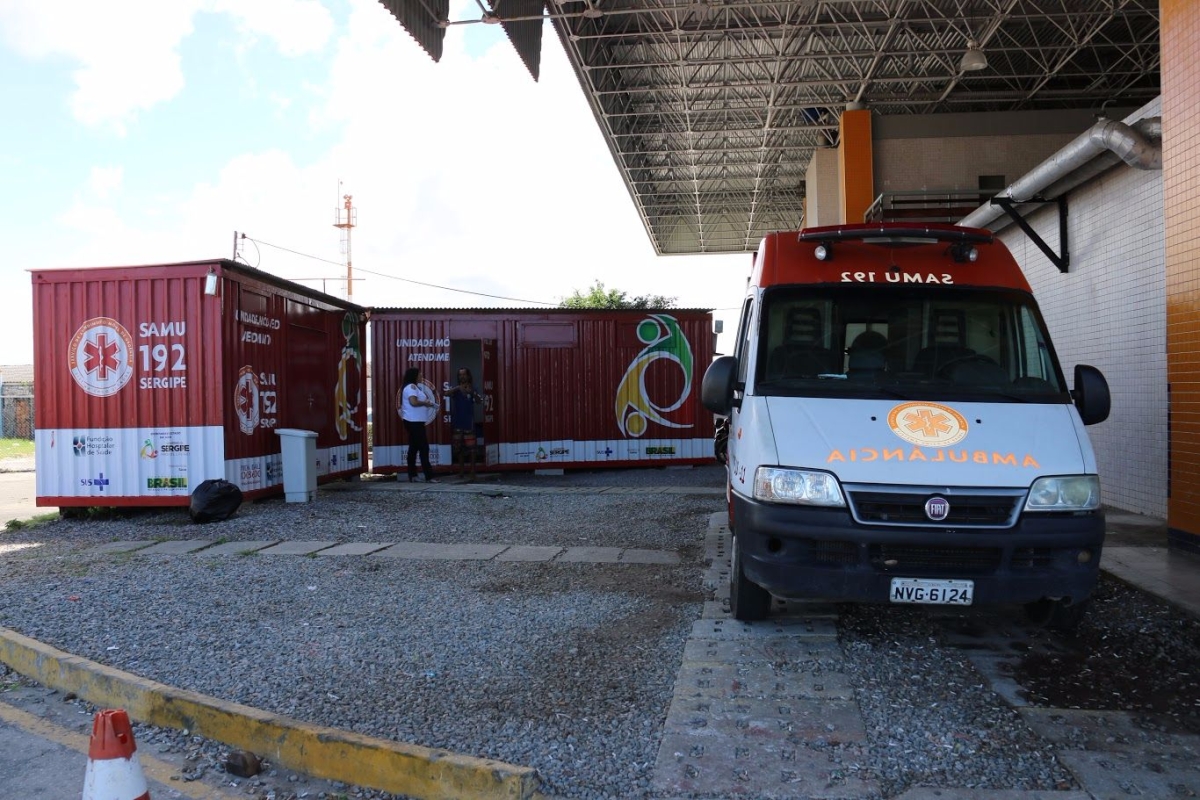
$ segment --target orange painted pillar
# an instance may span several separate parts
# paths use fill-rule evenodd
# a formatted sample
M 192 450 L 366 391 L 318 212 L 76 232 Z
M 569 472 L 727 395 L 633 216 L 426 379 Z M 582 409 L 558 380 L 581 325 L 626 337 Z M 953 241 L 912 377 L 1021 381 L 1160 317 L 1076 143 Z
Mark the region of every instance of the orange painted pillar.
M 839 168 L 842 203 L 842 220 L 847 223 L 863 223 L 864 214 L 874 201 L 871 110 L 847 110 L 842 113 L 840 124 Z
M 1171 546 L 1200 553 L 1200 162 L 1195 155 L 1200 152 L 1200 4 L 1192 0 L 1160 0 L 1160 19 L 1163 138 L 1163 188 L 1164 192 L 1167 355 L 1170 425 L 1168 523 Z

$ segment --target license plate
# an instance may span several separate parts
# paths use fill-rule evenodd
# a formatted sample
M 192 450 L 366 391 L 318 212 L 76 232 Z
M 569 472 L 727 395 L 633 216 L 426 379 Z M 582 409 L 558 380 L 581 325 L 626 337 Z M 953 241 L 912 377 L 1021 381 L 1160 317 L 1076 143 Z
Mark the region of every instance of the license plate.
M 893 578 L 891 582 L 890 601 L 895 603 L 937 604 L 954 605 L 971 605 L 973 601 L 973 580 L 944 580 L 901 578 Z

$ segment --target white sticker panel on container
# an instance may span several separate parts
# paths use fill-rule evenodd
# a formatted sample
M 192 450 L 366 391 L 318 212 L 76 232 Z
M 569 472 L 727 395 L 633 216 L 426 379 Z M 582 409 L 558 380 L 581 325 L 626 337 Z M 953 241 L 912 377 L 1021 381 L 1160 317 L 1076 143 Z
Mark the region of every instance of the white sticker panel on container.
M 94 429 L 40 429 L 35 432 L 36 492 L 38 497 L 93 497 L 100 506 L 106 498 L 186 496 L 203 480 L 224 477 L 223 449 L 224 430 L 217 426 L 196 427 L 150 427 Z

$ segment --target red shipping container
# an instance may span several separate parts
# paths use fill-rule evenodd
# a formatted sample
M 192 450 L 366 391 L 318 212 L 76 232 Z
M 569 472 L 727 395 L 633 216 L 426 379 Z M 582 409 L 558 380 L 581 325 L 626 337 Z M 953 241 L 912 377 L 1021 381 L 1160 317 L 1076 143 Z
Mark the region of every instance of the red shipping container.
M 366 472 L 365 315 L 363 308 L 229 260 L 214 260 L 176 264 L 33 271 L 36 488 L 38 506 L 188 506 L 191 492 L 205 479 L 224 478 L 238 485 L 248 498 L 283 491 L 280 428 L 316 431 L 318 481 Z
M 700 380 L 714 356 L 715 342 L 710 311 L 700 310 L 373 309 L 371 313 L 373 408 L 373 472 L 406 471 L 407 440 L 398 410 L 404 372 L 415 365 L 441 402 L 441 413 L 428 426 L 432 463 L 445 470 L 452 462 L 449 400 L 445 396 L 459 367 L 469 367 L 484 401 L 476 407 L 476 430 L 483 457 L 477 462 L 493 469 L 531 469 L 712 463 L 713 418 L 700 406 Z

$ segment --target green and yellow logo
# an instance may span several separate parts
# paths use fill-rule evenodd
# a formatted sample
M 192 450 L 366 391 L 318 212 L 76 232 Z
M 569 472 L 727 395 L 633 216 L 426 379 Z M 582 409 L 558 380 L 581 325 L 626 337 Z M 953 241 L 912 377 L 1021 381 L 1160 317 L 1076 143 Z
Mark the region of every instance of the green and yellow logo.
M 188 481 L 186 477 L 151 477 L 147 479 L 147 489 L 185 489 L 188 485 Z
M 618 386 L 615 399 L 615 413 L 618 426 L 623 435 L 636 438 L 645 435 L 651 422 L 672 428 L 690 428 L 696 423 L 694 405 L 684 405 L 692 390 L 694 366 L 692 350 L 676 319 L 668 314 L 653 314 L 638 324 L 637 337 L 646 346 L 631 362 Z M 653 364 L 662 361 L 676 365 L 682 374 L 682 386 L 676 399 L 666 404 L 658 404 L 651 396 L 647 386 L 647 374 Z M 655 387 L 661 389 L 666 382 L 655 379 Z

